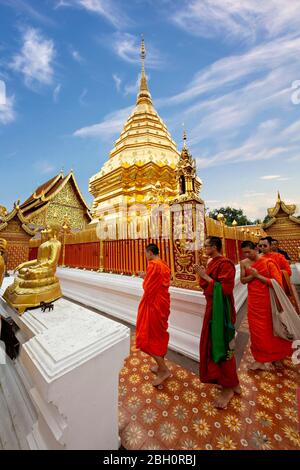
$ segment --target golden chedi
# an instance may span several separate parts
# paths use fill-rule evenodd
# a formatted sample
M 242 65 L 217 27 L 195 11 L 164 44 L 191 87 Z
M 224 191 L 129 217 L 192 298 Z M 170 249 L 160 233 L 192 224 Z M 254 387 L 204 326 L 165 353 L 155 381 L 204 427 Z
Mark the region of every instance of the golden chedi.
M 3 280 L 5 274 L 6 268 L 4 257 L 4 254 L 6 250 L 7 245 L 7 241 L 4 239 L 0 238 L 0 287 L 1 287 Z
M 16 309 L 22 314 L 27 308 L 36 307 L 40 306 L 42 302 L 52 302 L 62 296 L 59 281 L 55 274 L 59 259 L 61 247 L 60 241 L 56 238 L 57 232 L 56 227 L 51 227 L 41 232 L 42 238 L 42 243 L 38 249 L 37 259 L 20 264 L 15 270 L 17 275 L 12 285 L 7 288 L 3 296 L 7 303 Z
M 144 40 L 142 40 L 141 49 L 142 66 L 140 84 L 136 104 L 110 154 L 110 158 L 103 166 L 99 172 L 90 178 L 89 189 L 94 198 L 92 209 L 92 215 L 95 222 L 108 214 L 113 207 L 115 212 L 114 216 L 118 221 L 125 217 L 125 224 L 127 224 L 126 211 L 138 204 L 142 205 L 149 210 L 151 205 L 156 202 L 160 192 L 164 194 L 164 202 L 169 202 L 177 195 L 176 169 L 180 156 L 175 144 L 166 126 L 154 108 L 146 77 L 144 64 L 145 58 L 145 49 Z

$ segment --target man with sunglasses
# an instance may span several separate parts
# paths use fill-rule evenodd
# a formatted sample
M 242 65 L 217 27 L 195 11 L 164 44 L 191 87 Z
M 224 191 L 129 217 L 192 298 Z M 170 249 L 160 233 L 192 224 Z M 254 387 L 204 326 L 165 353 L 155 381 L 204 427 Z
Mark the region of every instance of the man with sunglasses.
M 194 266 L 195 271 L 200 277 L 200 287 L 202 287 L 206 300 L 206 309 L 202 329 L 200 343 L 200 378 L 201 382 L 218 384 L 221 388 L 221 393 L 215 402 L 215 406 L 221 409 L 225 408 L 233 397 L 235 393 L 240 394 L 241 392 L 237 375 L 236 362 L 232 348 L 231 343 L 225 342 L 228 337 L 228 330 L 224 325 L 229 323 L 232 330 L 230 335 L 234 337 L 234 330 L 233 326 L 236 320 L 236 315 L 234 303 L 233 291 L 235 283 L 235 267 L 232 261 L 222 255 L 222 240 L 218 237 L 209 236 L 205 242 L 205 251 L 209 259 L 206 267 L 198 265 Z M 215 340 L 213 323 L 222 333 L 223 337 L 218 337 L 219 344 L 223 342 L 221 350 L 225 352 L 222 357 L 216 350 L 217 341 Z

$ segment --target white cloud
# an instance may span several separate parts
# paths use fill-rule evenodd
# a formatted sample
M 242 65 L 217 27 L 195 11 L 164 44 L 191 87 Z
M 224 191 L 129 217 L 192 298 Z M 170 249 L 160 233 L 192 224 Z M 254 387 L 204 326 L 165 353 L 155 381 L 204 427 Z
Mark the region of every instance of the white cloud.
M 258 192 L 254 190 L 247 190 L 249 191 L 245 191 L 245 194 L 244 192 L 243 197 L 247 198 L 252 197 L 261 197 L 266 195 L 266 193 L 262 192 Z
M 261 176 L 260 179 L 265 180 L 273 180 L 278 179 L 282 176 L 278 175 L 263 175 L 265 176 Z
M 139 74 L 136 81 L 134 83 L 125 85 L 124 90 L 124 94 L 125 96 L 131 94 L 137 94 L 137 93 L 139 89 L 141 75 Z M 149 77 L 147 77 L 148 79 L 148 83 L 149 81 Z
M 298 32 L 300 25 L 300 5 L 298 0 L 244 0 L 240 1 L 236 0 L 181 0 L 178 8 L 171 16 L 172 21 L 187 32 L 195 35 L 209 38 L 216 37 L 233 41 L 238 38 L 248 42 L 253 42 L 257 40 L 274 38 L 285 33 L 287 30 L 291 32 Z
M 123 60 L 129 63 L 136 64 L 140 64 L 140 47 L 141 39 L 129 33 L 122 32 L 118 31 L 112 35 L 108 38 L 107 36 L 100 39 L 101 43 L 112 48 L 115 53 Z M 159 51 L 155 47 L 150 44 L 146 42 L 146 68 L 161 68 L 164 62 Z
M 87 138 L 85 137 L 101 138 L 105 140 L 111 140 L 115 136 L 120 133 L 123 127 L 124 123 L 129 116 L 132 110 L 132 106 L 124 108 L 109 114 L 104 118 L 102 122 L 76 130 L 73 134 L 76 137 L 80 137 Z
M 14 96 L 6 96 L 6 100 L 5 104 L 0 104 L 0 124 L 6 125 L 12 122 L 16 119 L 16 113 L 14 108 L 15 100 Z
M 115 83 L 116 88 L 118 92 L 120 91 L 122 80 L 117 74 L 113 74 L 112 76 Z
M 247 80 L 249 84 L 253 80 L 264 76 L 271 71 L 276 72 L 276 68 L 282 68 L 293 65 L 297 65 L 300 45 L 300 38 L 285 38 L 270 42 L 254 47 L 242 54 L 229 56 L 218 60 L 204 69 L 199 71 L 190 83 L 188 83 L 184 91 L 164 100 L 161 104 L 168 105 L 177 105 L 199 97 L 209 92 L 217 91 L 222 94 L 230 86 L 236 86 L 243 80 Z M 286 80 L 290 89 L 293 75 L 285 74 Z
M 58 101 L 59 95 L 61 91 L 61 84 L 58 84 L 55 88 L 53 92 L 53 99 L 56 104 Z
M 84 106 L 85 104 L 86 106 L 85 98 L 88 92 L 89 91 L 85 88 L 84 88 L 79 97 L 79 103 Z
M 12 69 L 23 74 L 26 85 L 30 87 L 35 83 L 38 83 L 48 85 L 52 83 L 54 73 L 53 66 L 53 62 L 55 55 L 55 50 L 53 40 L 44 38 L 39 30 L 32 28 L 28 28 L 25 32 L 23 38 L 23 44 L 20 53 L 14 56 L 13 60 L 10 65 Z
M 51 163 L 46 160 L 39 160 L 34 163 L 34 168 L 38 173 L 43 174 L 47 174 L 51 173 L 55 170 L 55 166 Z
M 129 25 L 131 23 L 128 18 L 124 11 L 117 5 L 115 1 L 109 0 L 61 0 L 56 4 L 56 8 L 65 7 L 78 7 L 82 8 L 91 13 L 96 14 L 104 18 L 114 26 L 119 29 Z
M 74 60 L 79 63 L 83 63 L 84 60 L 79 52 L 80 51 L 75 50 L 72 46 L 71 48 L 71 54 Z
M 248 161 L 264 160 L 281 157 L 287 161 L 292 161 L 300 154 L 297 145 L 299 141 L 300 121 L 286 125 L 287 120 L 292 121 L 298 109 L 290 103 L 291 87 L 294 78 L 300 76 L 300 65 L 298 59 L 298 51 L 300 47 L 300 38 L 289 37 L 275 40 L 252 48 L 239 56 L 230 56 L 220 60 L 198 72 L 184 90 L 173 96 L 154 101 L 162 107 L 176 109 L 172 113 L 171 122 L 173 128 L 179 129 L 183 120 L 188 130 L 188 139 L 193 148 L 194 156 L 201 155 L 197 162 L 201 168 L 218 165 Z
M 28 2 L 21 0 L 0 0 L 0 5 L 8 6 L 13 8 L 17 11 L 18 15 L 21 12 L 26 14 L 32 18 L 41 22 L 42 23 L 49 25 L 53 25 L 55 23 L 48 16 L 44 15 L 43 15 L 37 10 L 31 6 Z

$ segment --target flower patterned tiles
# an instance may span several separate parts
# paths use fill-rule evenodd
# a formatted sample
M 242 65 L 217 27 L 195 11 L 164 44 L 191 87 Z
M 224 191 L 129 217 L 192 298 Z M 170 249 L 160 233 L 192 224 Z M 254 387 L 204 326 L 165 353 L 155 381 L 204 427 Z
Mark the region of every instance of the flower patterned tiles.
M 161 386 L 154 388 L 151 383 L 154 377 L 149 368 L 154 364 L 152 359 L 141 351 L 137 351 L 133 345 L 131 352 L 120 374 L 119 391 L 119 424 L 122 446 L 129 450 L 145 449 L 150 450 L 168 449 L 181 450 L 236 450 L 249 449 L 253 450 L 300 449 L 300 434 L 298 430 L 298 422 L 296 396 L 296 390 L 300 385 L 300 374 L 289 360 L 285 361 L 285 370 L 275 372 L 249 372 L 246 365 L 253 360 L 248 348 L 245 352 L 238 371 L 242 390 L 242 396 L 235 395 L 226 410 L 217 410 L 213 405 L 214 398 L 221 392 L 216 386 L 201 383 L 198 376 L 176 364 L 166 361 L 172 373 L 171 377 Z

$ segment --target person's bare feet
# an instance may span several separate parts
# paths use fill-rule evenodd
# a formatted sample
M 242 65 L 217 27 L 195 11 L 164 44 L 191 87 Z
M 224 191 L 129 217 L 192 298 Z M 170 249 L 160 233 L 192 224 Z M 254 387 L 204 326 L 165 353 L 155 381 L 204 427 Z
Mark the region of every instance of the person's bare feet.
M 248 366 L 248 370 L 253 371 L 257 370 L 268 371 L 274 370 L 274 367 L 272 363 L 262 363 L 255 361 L 253 363 Z
M 238 386 L 234 387 L 233 390 L 235 394 L 240 395 L 242 394 L 242 390 L 239 384 Z
M 225 409 L 232 398 L 233 398 L 234 394 L 234 389 L 230 388 L 223 388 L 221 393 L 219 397 L 215 400 L 214 405 L 216 408 L 221 409 Z
M 155 365 L 150 368 L 150 369 L 152 373 L 157 374 L 158 372 L 158 367 L 159 366 Z
M 171 373 L 169 369 L 167 369 L 162 372 L 158 372 L 157 370 L 157 376 L 155 380 L 152 383 L 153 386 L 156 387 L 162 384 L 166 379 L 170 377 Z
M 242 390 L 239 384 L 238 386 L 234 387 L 233 390 L 235 394 L 240 395 L 242 394 Z M 217 389 L 222 390 L 223 390 L 223 387 L 221 385 L 217 384 L 215 385 Z
M 272 363 L 274 367 L 278 370 L 284 370 L 284 365 L 282 361 L 275 361 Z

